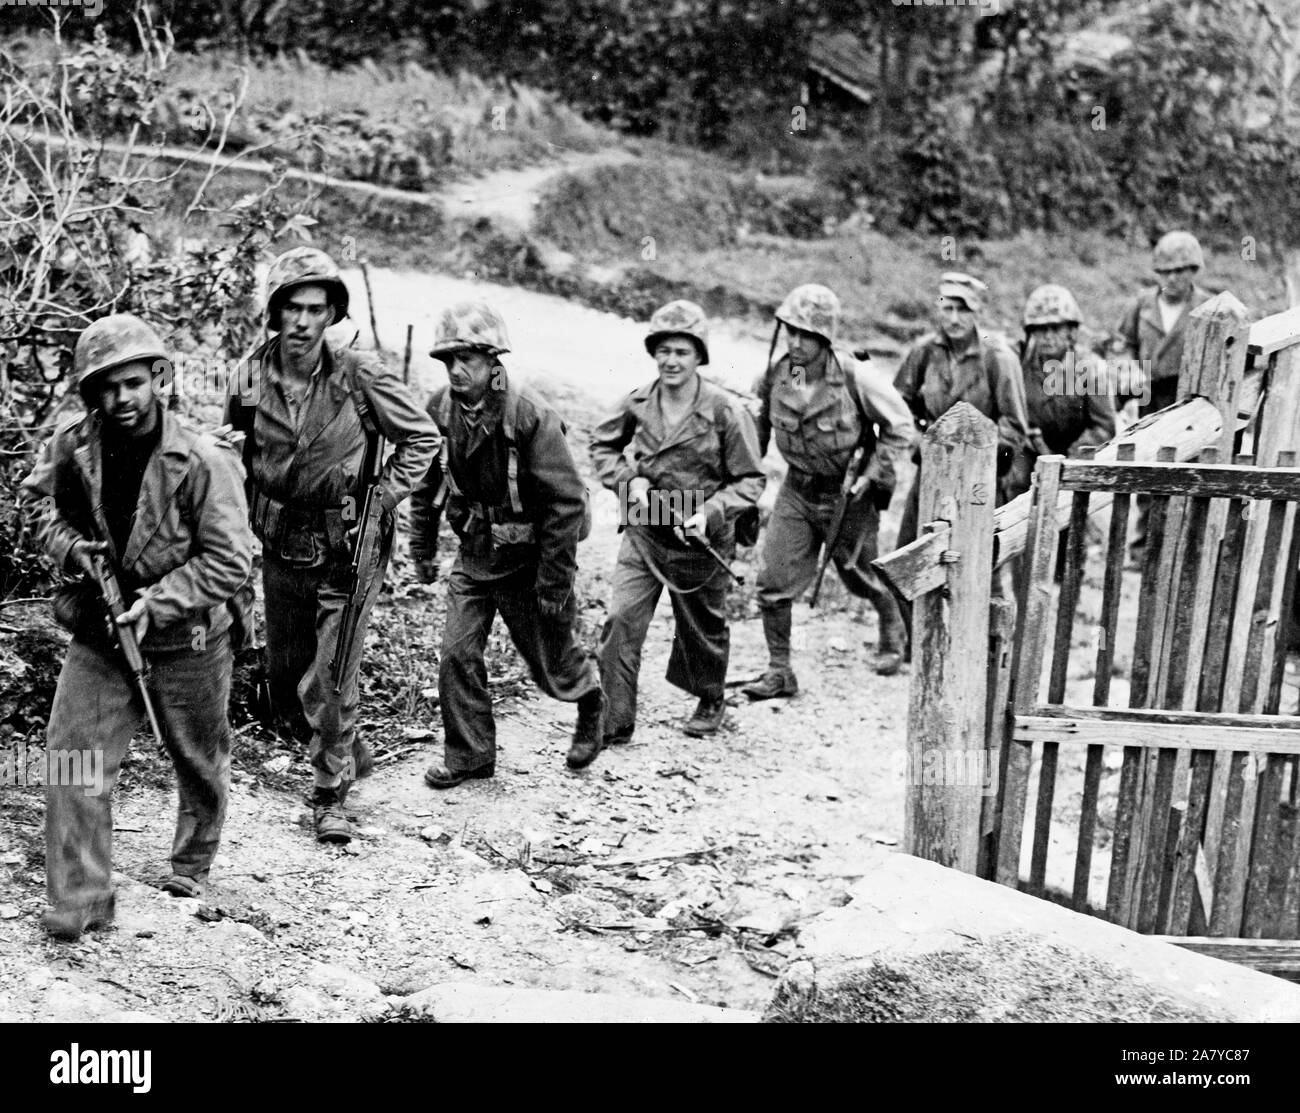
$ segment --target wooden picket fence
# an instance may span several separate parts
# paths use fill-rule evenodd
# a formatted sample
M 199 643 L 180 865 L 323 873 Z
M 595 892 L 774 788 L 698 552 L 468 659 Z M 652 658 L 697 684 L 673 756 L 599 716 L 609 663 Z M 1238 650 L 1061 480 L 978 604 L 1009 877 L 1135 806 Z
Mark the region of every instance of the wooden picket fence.
M 907 786 L 906 850 L 1058 901 L 1142 931 L 1300 980 L 1300 868 L 1300 716 L 1282 713 L 1288 629 L 1300 557 L 1300 467 L 1300 310 L 1246 325 L 1244 307 L 1227 293 L 1192 312 L 1177 404 L 1131 428 L 1087 459 L 1040 458 L 1032 491 L 995 511 L 991 497 L 996 437 L 991 421 L 960 404 L 929 430 L 922 448 L 921 538 L 876 564 L 891 585 L 913 605 L 914 656 L 909 724 L 910 768 L 971 769 L 970 752 L 983 747 L 992 784 L 948 783 L 941 777 Z M 1128 647 L 1120 644 L 1127 528 L 1138 494 L 1151 497 L 1126 692 L 1112 678 Z M 1086 615 L 1080 601 L 1090 521 L 1105 518 L 1100 614 Z M 990 597 L 989 567 L 1017 567 L 1017 601 Z M 1091 685 L 1069 680 L 1081 644 L 1093 662 Z M 1117 796 L 1105 775 L 1117 763 L 1120 772 Z M 1243 435 L 1250 437 L 1250 456 L 1237 453 Z

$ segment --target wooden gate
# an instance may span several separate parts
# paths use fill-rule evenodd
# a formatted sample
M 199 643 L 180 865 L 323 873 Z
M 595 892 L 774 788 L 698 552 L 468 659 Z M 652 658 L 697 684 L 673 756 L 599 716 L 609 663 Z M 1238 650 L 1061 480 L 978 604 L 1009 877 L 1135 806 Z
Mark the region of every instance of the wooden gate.
M 1191 312 L 1176 404 L 1128 429 L 1088 460 L 1041 459 L 1033 491 L 993 510 L 984 494 L 995 442 L 991 423 L 961 404 L 928 430 L 924 439 L 920 537 L 875 563 L 894 591 L 914 607 L 904 849 L 908 852 L 1028 890 L 1209 953 L 1300 979 L 1300 771 L 1300 716 L 1282 715 L 1288 631 L 1300 552 L 1296 505 L 1300 498 L 1300 308 L 1247 325 L 1245 308 L 1227 292 Z M 1148 542 L 1140 576 L 1124 576 L 1126 529 L 1138 495 L 1150 496 Z M 989 547 L 994 568 L 1021 561 L 1020 605 L 989 597 Z M 1103 520 L 1103 580 L 1080 591 L 1089 522 Z M 996 771 L 995 787 L 928 771 L 960 767 L 977 746 Z M 1089 677 L 1070 676 L 1082 649 L 1095 668 Z M 1057 547 L 1066 554 L 1057 588 Z M 1236 456 L 1246 435 L 1252 456 Z
M 1033 755 L 1038 753 L 1028 888 L 1043 895 L 1061 746 L 1087 747 L 1070 900 L 1077 910 L 1101 910 L 1089 894 L 1097 873 L 1099 798 L 1107 750 L 1123 752 L 1105 879 L 1105 916 L 1144 933 L 1286 939 L 1300 937 L 1300 828 L 1296 821 L 1300 717 L 1278 715 L 1286 653 L 1280 617 L 1289 613 L 1297 563 L 1295 522 L 1300 483 L 1294 452 L 1262 446 L 1276 466 L 1258 468 L 1249 457 L 1221 466 L 1211 448 L 1195 463 L 1116 461 L 1103 463 L 1048 457 L 1039 460 L 1029 521 L 1028 558 L 996 856 L 996 880 L 1018 885 Z M 1095 667 L 1089 700 L 1066 702 L 1067 670 L 1081 624 L 1079 599 L 1090 497 L 1097 491 L 1113 495 L 1100 610 L 1094 629 Z M 1151 496 L 1126 709 L 1111 707 L 1127 529 L 1132 501 L 1140 491 Z M 1060 490 L 1073 495 L 1060 589 L 1054 589 L 1058 542 L 1055 513 Z

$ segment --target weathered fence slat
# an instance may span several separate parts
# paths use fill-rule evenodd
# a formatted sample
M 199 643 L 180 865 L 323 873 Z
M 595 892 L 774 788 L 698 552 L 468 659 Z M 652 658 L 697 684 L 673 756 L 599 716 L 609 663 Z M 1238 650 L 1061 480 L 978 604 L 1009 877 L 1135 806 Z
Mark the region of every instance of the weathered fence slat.
M 1170 445 L 1160 450 L 1159 462 L 1121 466 L 1118 462 L 1106 463 L 1069 462 L 1062 476 L 1062 488 L 1069 491 L 1145 493 L 1158 496 L 1240 497 L 1267 500 L 1300 500 L 1300 469 L 1290 467 L 1243 476 L 1231 465 L 1214 465 L 1175 462 L 1175 449 Z
M 982 802 L 981 839 L 978 875 L 986 879 L 994 879 L 996 871 L 997 842 L 1006 777 L 1006 765 L 1009 753 L 1011 714 L 1009 704 L 1016 623 L 1016 604 L 1012 598 L 994 598 L 990 601 L 989 624 L 990 653 L 989 660 L 988 743 L 992 765 L 997 771 L 996 792 L 985 796 Z
M 1192 755 L 1187 809 L 1177 848 L 1172 880 L 1170 902 L 1167 914 L 1158 930 L 1165 934 L 1183 934 L 1190 930 L 1193 902 L 1198 893 L 1195 868 L 1204 824 L 1208 791 L 1210 786 L 1214 755 L 1210 751 L 1196 750 Z M 1203 909 L 1202 916 L 1206 916 L 1209 910 Z
M 1246 753 L 1261 755 L 1273 752 L 1288 754 L 1300 753 L 1300 732 L 1277 730 L 1271 727 L 1226 727 L 1214 725 L 1211 715 L 1204 724 L 1195 725 L 1163 720 L 1154 716 L 1129 718 L 1092 716 L 1087 713 L 1090 709 L 1040 707 L 1031 714 L 1014 716 L 1013 737 L 1026 744 L 1066 744 L 1115 745 L 1122 741 L 1126 748 L 1164 748 L 1186 751 L 1204 749 L 1223 754 Z
M 1150 813 L 1144 833 L 1144 850 L 1138 884 L 1136 928 L 1142 933 L 1149 934 L 1157 930 L 1162 881 L 1167 872 L 1166 851 L 1173 791 L 1176 751 L 1163 748 L 1148 753 L 1154 757 L 1152 786 L 1147 795 L 1146 808 Z
M 1019 711 L 1036 703 L 1041 674 L 1057 546 L 1057 530 L 1040 527 L 1043 516 L 1055 511 L 1062 456 L 1040 456 L 1034 478 L 1031 524 L 1035 538 L 1025 572 L 1024 593 L 1018 616 L 1018 641 L 1020 645 L 1013 695 L 1013 709 Z M 1002 813 L 1002 830 L 999 837 L 997 879 L 1004 884 L 1018 885 L 1020 860 L 1029 772 L 1032 759 L 1032 747 L 1018 744 L 1013 740 L 1007 764 L 1007 784 Z M 1040 776 L 1039 793 L 1043 791 L 1045 779 Z
M 1217 560 L 1227 514 L 1227 502 L 1222 499 L 1205 499 L 1193 498 L 1187 529 L 1188 550 L 1185 565 L 1188 574 L 1180 593 L 1179 620 L 1175 634 L 1176 642 L 1186 647 L 1182 660 L 1183 676 L 1175 678 L 1180 696 L 1177 705 L 1188 710 L 1197 708 L 1207 646 L 1208 633 L 1211 619 Z M 1201 453 L 1200 461 L 1213 465 L 1219 458 L 1219 448 L 1210 445 Z
M 1211 861 L 1214 871 L 1213 903 L 1209 928 L 1209 935 L 1239 937 L 1241 933 L 1242 907 L 1244 898 L 1245 862 L 1240 854 L 1241 845 L 1240 828 L 1248 825 L 1244 813 L 1247 780 L 1254 782 L 1252 754 L 1233 752 L 1227 761 L 1227 783 L 1217 850 L 1217 862 Z M 1207 857 L 1211 851 L 1207 840 Z

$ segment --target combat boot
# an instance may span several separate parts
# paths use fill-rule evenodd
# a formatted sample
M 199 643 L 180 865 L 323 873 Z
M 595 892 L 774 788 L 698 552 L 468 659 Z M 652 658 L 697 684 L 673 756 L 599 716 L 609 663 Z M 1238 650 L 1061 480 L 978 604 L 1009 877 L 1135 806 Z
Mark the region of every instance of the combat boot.
M 789 697 L 795 695 L 798 690 L 797 678 L 791 669 L 769 668 L 756 680 L 742 687 L 743 693 L 752 700 L 763 700 L 780 697 Z
M 598 689 L 578 699 L 578 718 L 566 763 L 570 769 L 582 769 L 589 765 L 601 751 L 603 743 L 603 715 L 605 703 L 603 692 Z
M 726 706 L 725 698 L 721 697 L 714 698 L 704 697 L 701 698 L 693 715 L 683 726 L 683 732 L 692 737 L 698 737 L 715 733 L 721 726 L 725 716 Z
M 343 806 L 343 794 L 338 789 L 317 787 L 313 796 L 313 817 L 316 841 L 323 843 L 345 844 L 351 841 L 353 834 L 353 829 L 345 814 Z
M 41 924 L 46 933 L 57 939 L 70 942 L 76 941 L 84 931 L 100 927 L 105 927 L 112 923 L 115 912 L 115 896 L 111 896 L 104 901 L 87 908 L 66 909 L 62 910 L 48 909 L 41 915 Z
M 895 675 L 900 670 L 908 640 L 907 634 L 900 618 L 895 614 L 887 618 L 881 615 L 876 647 L 872 662 L 873 669 L 878 675 L 887 676 Z

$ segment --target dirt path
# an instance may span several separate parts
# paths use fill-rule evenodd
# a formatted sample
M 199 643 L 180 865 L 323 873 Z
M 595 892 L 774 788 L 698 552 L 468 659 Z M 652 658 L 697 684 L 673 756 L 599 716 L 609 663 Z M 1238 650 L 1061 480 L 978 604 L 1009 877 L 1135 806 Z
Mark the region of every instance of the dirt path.
M 545 186 L 561 174 L 606 165 L 615 165 L 634 161 L 636 156 L 620 147 L 592 152 L 571 152 L 550 163 L 511 170 L 499 170 L 479 177 L 451 183 L 433 195 L 447 215 L 455 219 L 488 219 L 503 230 L 526 231 L 531 225 L 536 205 Z
M 654 366 L 642 347 L 646 324 L 595 310 L 557 296 L 461 277 L 423 271 L 371 269 L 379 344 L 391 353 L 405 350 L 407 324 L 414 326 L 412 367 L 416 378 L 427 390 L 446 379 L 441 364 L 427 355 L 440 311 L 458 300 L 486 299 L 503 314 L 512 343 L 512 351 L 503 361 L 513 374 L 544 384 L 564 384 L 598 405 L 608 404 L 654 375 Z M 755 334 L 751 326 L 739 322 L 717 321 L 711 323 L 709 376 L 740 392 L 748 391 L 767 354 L 766 342 Z M 359 270 L 344 273 L 355 296 L 350 318 L 331 334 L 348 343 L 360 329 L 360 347 L 370 346 L 373 338 Z

